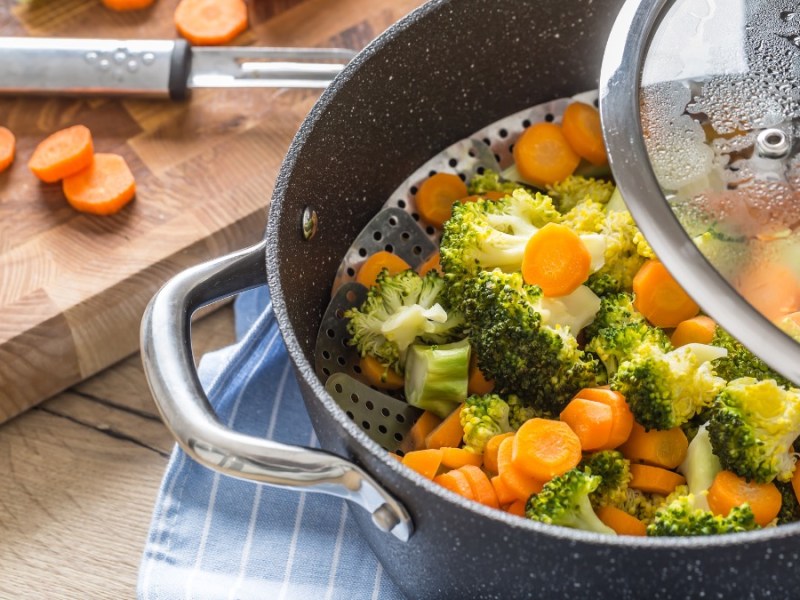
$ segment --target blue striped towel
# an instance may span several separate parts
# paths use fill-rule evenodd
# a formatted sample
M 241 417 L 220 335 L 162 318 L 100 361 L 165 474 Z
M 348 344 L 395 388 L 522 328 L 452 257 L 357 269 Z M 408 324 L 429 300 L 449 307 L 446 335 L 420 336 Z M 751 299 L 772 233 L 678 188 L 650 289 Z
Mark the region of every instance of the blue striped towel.
M 272 599 L 403 599 L 402 594 L 388 577 L 362 537 L 344 502 L 337 498 L 261 486 L 217 474 L 197 464 L 176 446 L 173 452 L 161 486 L 139 572 L 138 595 L 142 600 L 267 598 Z M 280 335 L 265 286 L 239 296 L 235 309 L 238 344 L 204 356 L 199 367 L 201 381 L 222 422 L 244 434 L 269 438 L 280 442 L 309 446 L 318 445 Z

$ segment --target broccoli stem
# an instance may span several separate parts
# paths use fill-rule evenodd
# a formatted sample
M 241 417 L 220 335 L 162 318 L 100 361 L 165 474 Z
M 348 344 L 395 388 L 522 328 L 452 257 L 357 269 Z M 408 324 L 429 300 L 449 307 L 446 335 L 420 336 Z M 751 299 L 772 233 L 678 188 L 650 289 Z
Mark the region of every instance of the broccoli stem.
M 452 344 L 429 346 L 415 344 L 409 348 L 406 360 L 405 375 L 405 395 L 408 403 L 419 408 L 431 411 L 444 419 L 460 403 L 466 400 L 467 395 L 470 352 L 470 342 L 466 339 Z

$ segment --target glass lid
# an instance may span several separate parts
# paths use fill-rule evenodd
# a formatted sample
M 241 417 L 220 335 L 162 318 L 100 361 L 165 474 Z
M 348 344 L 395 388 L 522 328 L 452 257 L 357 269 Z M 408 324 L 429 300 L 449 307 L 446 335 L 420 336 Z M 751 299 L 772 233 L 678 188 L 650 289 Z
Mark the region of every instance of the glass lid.
M 622 8 L 607 45 L 601 76 L 600 109 L 612 169 L 625 202 L 659 258 L 705 312 L 783 375 L 800 385 L 800 118 L 800 3 L 796 0 L 628 0 Z

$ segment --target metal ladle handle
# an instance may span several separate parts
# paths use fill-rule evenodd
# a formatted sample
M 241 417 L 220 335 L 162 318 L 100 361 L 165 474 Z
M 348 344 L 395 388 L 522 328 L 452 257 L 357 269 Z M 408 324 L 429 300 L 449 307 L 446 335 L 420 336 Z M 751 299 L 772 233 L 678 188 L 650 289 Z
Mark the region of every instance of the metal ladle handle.
M 336 496 L 355 502 L 369 512 L 376 526 L 406 542 L 413 532 L 413 524 L 405 508 L 362 469 L 346 459 L 325 451 L 283 444 L 238 433 L 220 422 L 202 388 L 194 365 L 190 335 L 192 313 L 202 306 L 263 284 L 267 279 L 265 258 L 266 242 L 187 269 L 173 278 L 153 297 L 144 314 L 141 330 L 141 350 L 145 374 L 152 394 L 165 423 L 183 450 L 197 462 L 215 471 L 244 480 Z

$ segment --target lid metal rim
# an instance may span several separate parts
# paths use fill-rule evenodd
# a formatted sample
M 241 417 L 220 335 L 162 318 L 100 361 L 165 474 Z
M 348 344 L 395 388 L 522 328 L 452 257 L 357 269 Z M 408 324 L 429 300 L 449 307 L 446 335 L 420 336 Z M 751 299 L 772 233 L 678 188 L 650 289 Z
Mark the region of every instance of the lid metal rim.
M 724 328 L 771 367 L 800 386 L 800 345 L 774 325 L 743 298 L 702 254 L 685 231 L 666 201 L 649 161 L 642 128 L 639 101 L 641 71 L 651 34 L 664 12 L 676 0 L 658 0 L 654 2 L 627 0 L 620 11 L 611 32 L 603 60 L 600 78 L 600 112 L 611 168 L 620 191 L 639 227 L 655 252 L 676 279 L 701 307 Z

